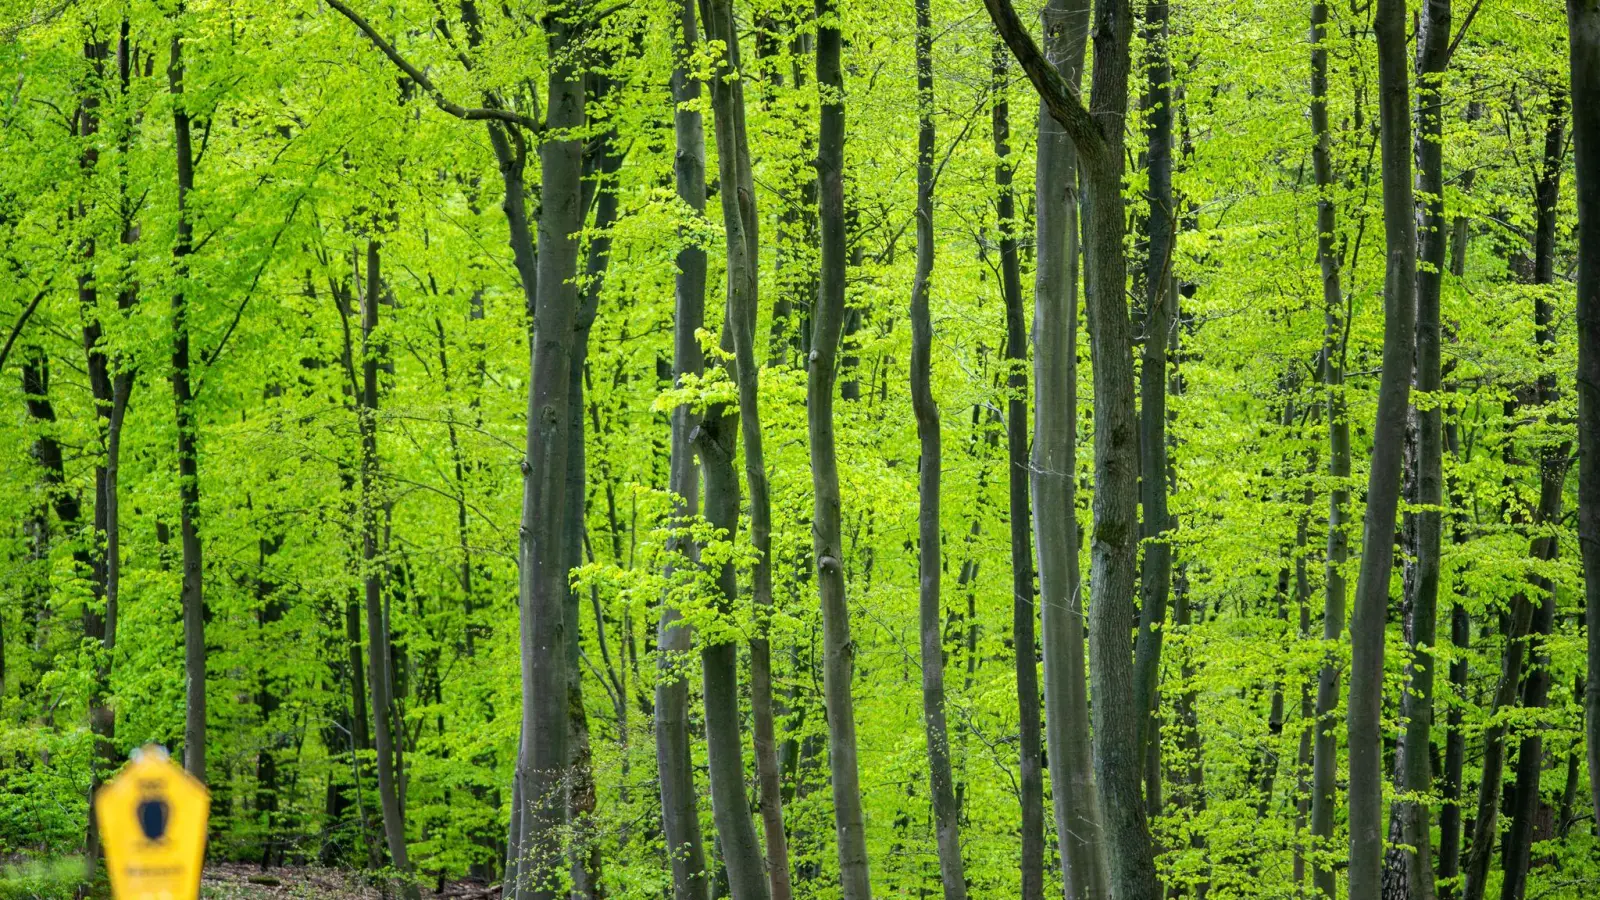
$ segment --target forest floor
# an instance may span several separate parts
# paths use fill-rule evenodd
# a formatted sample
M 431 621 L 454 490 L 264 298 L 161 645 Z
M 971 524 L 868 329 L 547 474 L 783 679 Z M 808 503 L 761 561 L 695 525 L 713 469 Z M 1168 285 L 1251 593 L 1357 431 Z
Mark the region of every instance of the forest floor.
M 336 869 L 306 867 L 276 868 L 263 872 L 257 865 L 242 863 L 215 863 L 206 867 L 202 877 L 201 900 L 298 900 L 302 898 L 326 898 L 332 900 L 379 900 L 381 892 L 357 873 Z
M 206 867 L 202 877 L 201 900 L 383 900 L 384 894 L 379 886 L 357 871 L 315 867 L 277 867 L 264 872 L 257 865 L 245 863 L 214 863 Z M 447 882 L 442 891 L 434 891 L 431 885 L 424 885 L 422 896 L 436 900 L 494 900 L 499 896 L 498 885 L 487 887 L 475 882 Z

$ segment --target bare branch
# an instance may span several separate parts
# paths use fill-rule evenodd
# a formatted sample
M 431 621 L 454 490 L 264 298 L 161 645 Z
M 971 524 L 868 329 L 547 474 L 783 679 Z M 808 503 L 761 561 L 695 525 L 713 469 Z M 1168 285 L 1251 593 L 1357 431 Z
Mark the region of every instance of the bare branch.
M 525 115 L 509 110 L 479 107 L 465 107 L 450 100 L 431 80 L 427 74 L 410 63 L 362 17 L 341 0 L 327 0 L 330 6 L 342 14 L 360 29 L 378 49 L 382 52 L 405 74 L 428 93 L 440 109 L 456 117 L 470 121 L 493 120 L 519 125 L 536 133 L 542 130 L 540 123 Z
M 997 31 L 1020 63 L 1051 114 L 1062 126 L 1085 162 L 1101 162 L 1109 149 L 1101 128 L 1054 65 L 1049 62 L 1017 14 L 1010 0 L 983 0 Z

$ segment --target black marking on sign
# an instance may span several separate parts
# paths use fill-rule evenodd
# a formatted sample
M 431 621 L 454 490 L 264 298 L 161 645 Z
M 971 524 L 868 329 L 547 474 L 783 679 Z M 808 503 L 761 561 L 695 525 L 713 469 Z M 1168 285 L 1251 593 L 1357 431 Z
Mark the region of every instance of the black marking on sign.
M 141 830 L 148 841 L 157 842 L 163 840 L 170 822 L 170 809 L 165 799 L 157 797 L 143 799 L 136 808 L 136 816 Z

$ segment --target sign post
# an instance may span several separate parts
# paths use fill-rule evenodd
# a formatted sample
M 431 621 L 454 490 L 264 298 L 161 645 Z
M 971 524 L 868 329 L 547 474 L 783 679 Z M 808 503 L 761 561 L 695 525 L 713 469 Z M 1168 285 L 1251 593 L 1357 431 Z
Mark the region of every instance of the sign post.
M 202 784 L 169 760 L 167 752 L 159 746 L 149 745 L 135 752 L 130 763 L 97 793 L 94 804 L 113 894 L 116 900 L 197 900 L 205 845 L 210 796 Z

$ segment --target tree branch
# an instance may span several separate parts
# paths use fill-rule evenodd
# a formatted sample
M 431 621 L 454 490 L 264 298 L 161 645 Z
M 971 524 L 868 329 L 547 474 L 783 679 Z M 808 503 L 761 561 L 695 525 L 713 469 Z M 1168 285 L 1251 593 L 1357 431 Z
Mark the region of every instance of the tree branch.
M 1107 142 L 1101 128 L 1054 65 L 1049 62 L 1018 16 L 1010 0 L 983 0 L 997 31 L 1021 65 L 1054 119 L 1060 123 L 1086 162 L 1100 162 L 1108 152 Z
M 0 368 L 3 368 L 17 338 L 25 325 L 49 290 L 49 281 L 45 287 L 40 289 L 22 312 L 0 351 Z
M 360 29 L 378 49 L 382 52 L 405 74 L 428 93 L 440 109 L 456 117 L 470 121 L 495 120 L 518 125 L 535 132 L 543 130 L 540 123 L 525 115 L 509 110 L 479 107 L 465 107 L 450 100 L 431 80 L 424 72 L 410 63 L 362 17 L 341 0 L 327 0 L 330 6 L 342 14 Z

